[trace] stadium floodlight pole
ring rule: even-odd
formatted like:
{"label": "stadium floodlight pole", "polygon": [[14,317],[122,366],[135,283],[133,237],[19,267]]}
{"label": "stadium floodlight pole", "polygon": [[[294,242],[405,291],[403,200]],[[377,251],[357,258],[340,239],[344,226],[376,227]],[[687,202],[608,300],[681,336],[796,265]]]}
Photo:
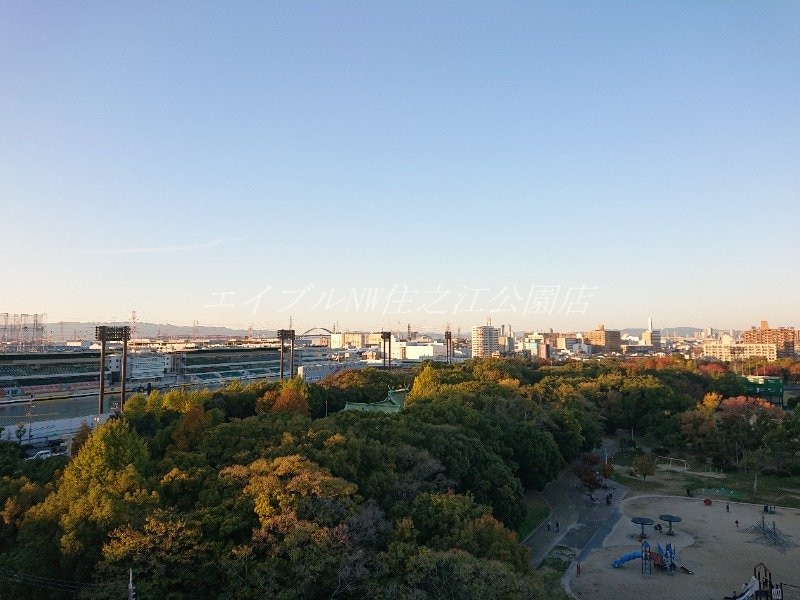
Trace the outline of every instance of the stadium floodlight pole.
{"label": "stadium floodlight pole", "polygon": [[[383,359],[383,364],[384,368],[391,369],[391,343],[392,333],[387,331],[382,331],[381,334],[382,343]],[[387,341],[388,343],[388,353],[387,350]]]}
{"label": "stadium floodlight pole", "polygon": [[105,381],[106,342],[111,341],[123,341],[123,358],[121,368],[122,383],[121,384],[121,395],[120,409],[124,403],[126,368],[125,364],[127,357],[127,342],[130,338],[130,326],[117,327],[103,326],[96,326],[96,340],[100,341],[101,345],[100,364],[100,384],[98,404],[98,415],[102,415],[104,411]]}
{"label": "stadium floodlight pole", "polygon": [[123,335],[122,344],[123,342],[122,350],[122,354],[120,374],[120,382],[121,386],[120,393],[120,412],[124,412],[124,406],[126,398],[126,388],[127,366],[127,345],[129,337],[129,332],[127,335]]}
{"label": "stadium floodlight pole", "polygon": [[106,338],[106,326],[98,326],[96,329],[96,339],[101,343],[100,352],[100,375],[99,388],[98,411],[98,415],[102,415],[104,411],[105,379]]}
{"label": "stadium floodlight pole", "polygon": [[280,359],[279,379],[282,381],[284,378],[284,352],[285,344],[284,339],[282,336],[283,330],[279,331],[280,349],[280,356],[279,361]]}
{"label": "stadium floodlight pole", "polygon": [[290,379],[293,379],[295,375],[294,350],[295,344],[295,330],[291,329],[293,330],[289,330],[290,352],[289,356],[290,366],[289,364]]}
{"label": "stadium floodlight pole", "polygon": [[277,331],[277,336],[280,342],[280,380],[284,380],[284,359],[285,343],[288,339],[290,343],[290,370],[289,368],[290,378],[294,376],[294,348],[295,330],[291,329],[281,329]]}

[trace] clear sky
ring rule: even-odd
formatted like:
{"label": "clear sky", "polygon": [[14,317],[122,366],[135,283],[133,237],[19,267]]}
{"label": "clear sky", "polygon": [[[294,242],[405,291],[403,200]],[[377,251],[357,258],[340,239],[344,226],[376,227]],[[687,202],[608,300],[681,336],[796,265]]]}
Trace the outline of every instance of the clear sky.
{"label": "clear sky", "polygon": [[472,326],[487,318],[522,329],[644,326],[651,315],[658,326],[748,327],[764,317],[774,325],[798,325],[800,220],[800,2],[641,2],[623,2],[0,2],[0,313],[47,313],[49,320],[126,320],[134,309],[141,321],[270,327],[292,323],[301,329],[338,322],[340,328]]}

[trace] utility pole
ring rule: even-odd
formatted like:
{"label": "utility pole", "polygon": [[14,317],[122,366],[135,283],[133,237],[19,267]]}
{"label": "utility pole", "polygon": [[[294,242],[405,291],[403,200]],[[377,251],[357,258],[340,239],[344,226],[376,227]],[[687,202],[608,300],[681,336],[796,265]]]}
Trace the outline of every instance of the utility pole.
{"label": "utility pole", "polygon": [[128,600],[135,600],[136,595],[134,586],[133,582],[132,571],[132,567],[129,571],[128,597]]}

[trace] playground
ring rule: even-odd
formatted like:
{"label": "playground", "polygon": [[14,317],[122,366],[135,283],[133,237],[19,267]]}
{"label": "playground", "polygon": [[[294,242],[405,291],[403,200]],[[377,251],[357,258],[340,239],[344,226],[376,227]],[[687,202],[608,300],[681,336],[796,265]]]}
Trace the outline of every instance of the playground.
{"label": "playground", "polygon": [[[567,574],[569,588],[578,600],[618,600],[622,598],[645,598],[649,600],[722,599],[726,597],[742,597],[742,590],[751,584],[754,564],[767,564],[775,581],[784,583],[783,599],[800,599],[800,561],[800,509],[762,506],[715,499],[707,503],[704,496],[691,497],[663,496],[635,496],[620,503],[621,514],[600,547],[580,560],[580,575],[576,576],[575,564]],[[650,549],[644,562],[641,557],[642,548]]]}

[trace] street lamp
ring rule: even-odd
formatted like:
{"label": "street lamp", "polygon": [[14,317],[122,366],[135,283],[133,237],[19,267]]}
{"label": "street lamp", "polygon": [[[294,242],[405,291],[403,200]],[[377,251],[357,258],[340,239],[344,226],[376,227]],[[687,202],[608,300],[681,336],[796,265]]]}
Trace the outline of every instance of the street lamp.
{"label": "street lamp", "polygon": [[33,405],[33,395],[31,395],[28,406],[27,414],[28,420],[28,439],[30,443],[32,436],[32,427]]}
{"label": "street lamp", "polygon": [[327,419],[328,415],[328,401],[326,398],[325,403],[325,416]]}

